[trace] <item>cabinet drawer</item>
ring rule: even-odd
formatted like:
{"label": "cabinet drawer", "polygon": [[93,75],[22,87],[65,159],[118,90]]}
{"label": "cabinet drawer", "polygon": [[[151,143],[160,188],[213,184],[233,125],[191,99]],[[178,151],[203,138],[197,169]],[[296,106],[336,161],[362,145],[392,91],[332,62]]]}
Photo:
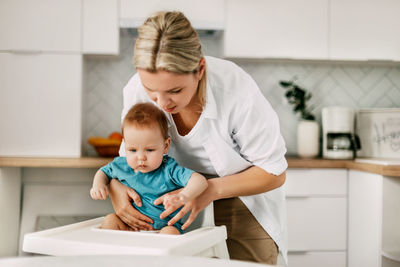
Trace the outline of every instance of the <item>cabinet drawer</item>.
{"label": "cabinet drawer", "polygon": [[290,267],[310,267],[314,266],[335,267],[346,267],[346,252],[317,252],[295,253],[290,253],[289,251],[288,258],[288,263]]}
{"label": "cabinet drawer", "polygon": [[288,243],[289,251],[335,250],[346,250],[346,232],[347,202],[347,198],[288,198],[287,202],[288,224]]}
{"label": "cabinet drawer", "polygon": [[341,169],[289,169],[286,174],[287,174],[287,178],[285,184],[286,192],[287,196],[300,196],[327,195],[339,195],[343,196],[347,195],[347,170]]}

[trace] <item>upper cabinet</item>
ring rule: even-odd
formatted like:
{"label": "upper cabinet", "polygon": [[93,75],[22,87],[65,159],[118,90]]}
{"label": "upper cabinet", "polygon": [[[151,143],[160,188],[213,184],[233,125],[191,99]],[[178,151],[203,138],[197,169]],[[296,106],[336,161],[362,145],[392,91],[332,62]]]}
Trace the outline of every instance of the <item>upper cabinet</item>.
{"label": "upper cabinet", "polygon": [[78,54],[44,53],[30,54],[8,53],[2,52],[0,56],[0,82],[1,86],[0,95],[0,123],[1,127],[0,134],[0,156],[77,157],[81,157],[81,129],[82,103],[81,99],[82,71],[82,56]]}
{"label": "upper cabinet", "polygon": [[319,59],[328,57],[328,0],[288,0],[284,1],[268,0],[256,0],[248,1],[226,0],[226,25],[224,35],[224,56],[229,57],[260,58],[283,58],[306,59]]}
{"label": "upper cabinet", "polygon": [[226,0],[226,22],[224,38],[224,53],[225,57],[258,58],[279,58],[302,59],[335,60],[389,60],[400,61],[400,21],[399,17],[400,7],[400,1],[396,0],[291,0],[280,1],[274,0],[254,0],[250,1]]}
{"label": "upper cabinet", "polygon": [[29,0],[0,0],[0,51],[25,51],[76,52],[81,52],[81,0],[37,0],[33,1]]}
{"label": "upper cabinet", "polygon": [[0,51],[23,53],[42,52],[98,54],[108,54],[115,55],[119,53],[119,41],[118,0],[37,0],[33,1],[29,0],[0,0]]}
{"label": "upper cabinet", "polygon": [[120,22],[122,27],[137,27],[141,25],[148,16],[157,11],[164,10],[178,10],[184,13],[188,17],[195,29],[223,29],[225,20],[224,17],[225,11],[224,0],[208,0],[198,1],[176,0],[170,0],[166,1],[162,0],[149,0],[145,1],[139,0],[120,0]]}
{"label": "upper cabinet", "polygon": [[373,60],[400,60],[400,1],[396,0],[330,0],[330,7],[331,14],[330,19],[330,58],[337,60],[364,60],[368,59]]}
{"label": "upper cabinet", "polygon": [[85,54],[98,54],[119,55],[119,22],[118,18],[119,14],[118,9],[118,0],[83,0],[83,43],[82,52]]}

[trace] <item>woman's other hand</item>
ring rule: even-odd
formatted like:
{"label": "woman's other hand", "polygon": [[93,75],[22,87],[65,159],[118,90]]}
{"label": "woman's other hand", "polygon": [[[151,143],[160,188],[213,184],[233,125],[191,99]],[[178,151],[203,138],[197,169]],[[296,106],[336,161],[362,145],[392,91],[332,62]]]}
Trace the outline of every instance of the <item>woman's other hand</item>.
{"label": "woman's other hand", "polygon": [[[182,208],[168,223],[168,225],[173,225],[187,213],[190,212],[189,217],[183,225],[181,230],[183,230],[190,226],[195,219],[201,210],[202,210],[206,207],[213,201],[217,199],[217,195],[214,187],[212,183],[210,183],[211,178],[208,182],[208,186],[206,190],[200,195],[196,198],[184,204]],[[159,205],[163,203],[166,196],[173,194],[177,194],[183,189],[179,189],[168,193],[155,200],[154,203],[155,205]],[[170,207],[165,209],[164,213],[161,213],[160,218],[162,219],[168,216],[172,213],[177,209],[174,205]]]}
{"label": "woman's other hand", "polygon": [[133,189],[126,186],[122,184],[116,179],[112,179],[109,186],[109,192],[110,196],[115,212],[120,219],[134,230],[154,230],[152,226],[147,223],[153,223],[152,219],[142,214],[133,207],[131,203],[132,199],[137,206],[141,206],[141,201],[140,197]]}

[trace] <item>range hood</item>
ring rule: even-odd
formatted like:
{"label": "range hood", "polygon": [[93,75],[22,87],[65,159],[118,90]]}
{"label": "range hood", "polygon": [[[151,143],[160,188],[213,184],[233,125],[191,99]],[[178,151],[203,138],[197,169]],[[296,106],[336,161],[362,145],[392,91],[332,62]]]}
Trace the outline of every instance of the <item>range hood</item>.
{"label": "range hood", "polygon": [[[220,36],[224,29],[224,24],[219,21],[207,21],[191,20],[192,25],[198,33],[200,37],[215,37]],[[123,29],[129,29],[129,31],[133,34],[137,34],[137,30],[143,23],[145,19],[145,18],[140,19],[132,18],[120,18],[119,23],[119,27]]]}

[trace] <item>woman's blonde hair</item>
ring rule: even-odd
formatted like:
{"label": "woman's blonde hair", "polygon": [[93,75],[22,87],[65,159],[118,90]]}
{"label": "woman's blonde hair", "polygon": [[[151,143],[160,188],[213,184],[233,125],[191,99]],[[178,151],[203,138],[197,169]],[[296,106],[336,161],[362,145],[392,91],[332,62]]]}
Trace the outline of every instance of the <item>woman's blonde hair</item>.
{"label": "woman's blonde hair", "polygon": [[[134,63],[136,68],[140,68],[150,72],[154,72],[161,70],[172,72],[179,74],[196,74],[199,70],[199,65],[200,61],[203,57],[200,40],[197,33],[193,28],[189,20],[181,12],[175,11],[170,12],[158,12],[149,17],[138,30],[139,34],[134,49]],[[203,75],[199,82],[197,95],[203,108],[205,103],[206,79],[206,71],[205,69]]]}

